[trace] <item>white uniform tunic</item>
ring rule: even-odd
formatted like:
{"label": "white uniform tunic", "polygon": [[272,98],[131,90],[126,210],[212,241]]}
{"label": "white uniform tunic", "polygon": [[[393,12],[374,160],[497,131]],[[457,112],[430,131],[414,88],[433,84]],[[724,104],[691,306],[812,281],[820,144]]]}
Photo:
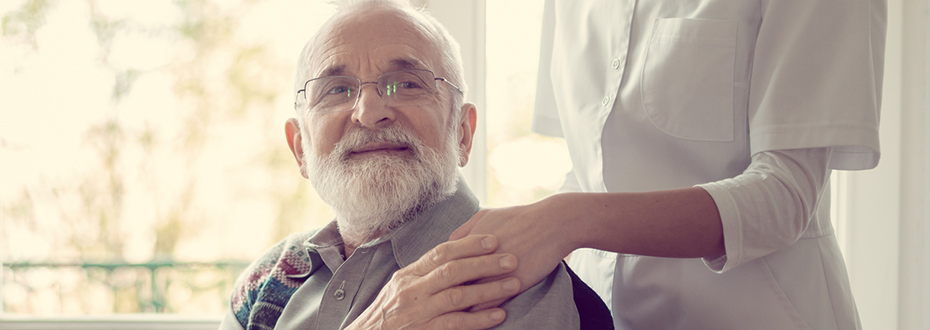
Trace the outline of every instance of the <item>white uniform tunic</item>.
{"label": "white uniform tunic", "polygon": [[545,10],[534,131],[566,138],[574,166],[565,189],[589,192],[626,192],[651,191],[700,185],[714,197],[723,222],[726,256],[710,259],[671,259],[624,255],[584,249],[573,254],[570,265],[609,303],[618,329],[839,329],[859,328],[858,317],[829,217],[828,169],[855,170],[873,168],[879,160],[878,128],[884,48],[886,5],[884,0],[598,0],[547,1]]}

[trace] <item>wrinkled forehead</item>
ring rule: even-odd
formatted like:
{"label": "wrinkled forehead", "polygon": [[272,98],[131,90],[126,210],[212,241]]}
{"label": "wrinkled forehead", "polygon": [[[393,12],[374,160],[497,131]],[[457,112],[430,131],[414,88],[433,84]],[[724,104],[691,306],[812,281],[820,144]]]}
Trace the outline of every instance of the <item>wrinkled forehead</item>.
{"label": "wrinkled forehead", "polygon": [[428,69],[437,71],[439,62],[439,46],[434,34],[429,32],[430,25],[416,14],[397,8],[373,6],[358,9],[335,17],[320,30],[309,50],[309,56],[304,57],[306,62],[302,63],[305,78],[333,75],[375,75],[389,71],[405,69]]}

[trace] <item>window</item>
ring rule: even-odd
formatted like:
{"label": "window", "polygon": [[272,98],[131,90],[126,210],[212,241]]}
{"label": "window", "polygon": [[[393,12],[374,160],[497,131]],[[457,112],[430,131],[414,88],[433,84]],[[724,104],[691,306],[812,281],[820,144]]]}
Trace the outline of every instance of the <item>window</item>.
{"label": "window", "polygon": [[[3,21],[1,86],[5,91],[0,112],[0,208],[3,319],[11,327],[33,318],[95,316],[127,325],[156,320],[177,326],[210,327],[216,324],[189,318],[223,314],[232,283],[248,263],[289,233],[320,227],[333,217],[306,180],[300,179],[281,132],[284,121],[293,115],[291,88],[295,59],[307,38],[333,11],[325,2],[294,0],[179,2],[68,1],[54,2],[26,0],[0,4]],[[542,6],[540,1],[459,3],[438,1],[427,5],[463,42],[471,88],[469,100],[478,103],[485,125],[471,165],[481,170],[464,171],[489,207],[531,202],[554,192],[568,168],[564,142],[529,133]],[[119,315],[140,313],[172,314],[187,318],[171,319]],[[552,170],[526,163],[548,155]],[[470,16],[460,15],[463,8],[470,10]]]}
{"label": "window", "polygon": [[486,22],[487,29],[486,42],[487,66],[486,81],[487,115],[486,119],[488,156],[487,189],[487,206],[496,207],[530,203],[552,194],[560,187],[571,167],[566,144],[563,139],[547,137],[530,132],[532,114],[534,105],[542,16],[542,1],[487,1]]}
{"label": "window", "polygon": [[4,90],[0,116],[0,193],[3,237],[1,241],[3,311],[5,315],[50,316],[105,315],[116,313],[166,313],[186,315],[222,315],[233,281],[246,264],[287,234],[320,226],[333,217],[305,180],[298,180],[295,163],[283,140],[283,122],[293,114],[292,84],[295,59],[307,38],[333,11],[324,2],[299,0],[174,2],[76,1],[3,1],[0,87]]}

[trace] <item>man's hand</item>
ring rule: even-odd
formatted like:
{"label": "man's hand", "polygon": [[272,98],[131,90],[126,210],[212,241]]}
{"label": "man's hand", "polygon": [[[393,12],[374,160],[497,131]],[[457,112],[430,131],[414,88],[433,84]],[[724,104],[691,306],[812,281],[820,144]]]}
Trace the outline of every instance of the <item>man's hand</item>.
{"label": "man's hand", "polygon": [[[460,239],[469,235],[482,235],[491,234],[498,238],[501,243],[497,253],[511,253],[519,259],[519,268],[506,276],[515,276],[524,285],[520,292],[525,291],[542,280],[556,268],[563,258],[576,248],[578,232],[584,231],[577,222],[568,229],[561,225],[573,216],[570,206],[551,204],[554,198],[550,197],[534,204],[495,209],[481,210],[452,234],[450,240]],[[478,305],[471,310],[498,306],[507,299],[499,299]],[[499,280],[500,276],[482,279],[476,283],[481,283]]]}
{"label": "man's hand", "polygon": [[505,318],[504,309],[494,308],[471,312],[463,311],[472,306],[509,297],[517,293],[520,288],[519,280],[511,277],[485,283],[468,285],[462,284],[481,278],[503,275],[516,269],[517,259],[511,254],[489,254],[498,248],[497,238],[489,235],[473,235],[460,240],[443,243],[431,250],[417,261],[394,273],[391,279],[381,291],[375,300],[347,329],[355,330],[382,329],[388,330],[403,329],[486,329],[502,323]]}

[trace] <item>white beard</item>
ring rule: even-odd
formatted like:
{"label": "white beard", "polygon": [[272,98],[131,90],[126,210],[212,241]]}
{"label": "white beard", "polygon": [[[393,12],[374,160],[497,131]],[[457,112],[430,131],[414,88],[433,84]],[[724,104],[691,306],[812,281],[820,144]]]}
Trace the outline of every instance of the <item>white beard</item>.
{"label": "white beard", "polygon": [[[354,128],[348,131],[329,156],[317,156],[305,142],[305,164],[309,164],[306,173],[320,196],[334,211],[341,236],[346,244],[358,246],[387,233],[426,208],[450,196],[456,191],[457,177],[456,170],[459,160],[455,138],[455,130],[451,130],[439,152],[424,145],[415,135],[396,126],[376,130]],[[387,142],[405,144],[413,154],[365,156],[359,159],[349,159],[349,153],[371,142]]]}

